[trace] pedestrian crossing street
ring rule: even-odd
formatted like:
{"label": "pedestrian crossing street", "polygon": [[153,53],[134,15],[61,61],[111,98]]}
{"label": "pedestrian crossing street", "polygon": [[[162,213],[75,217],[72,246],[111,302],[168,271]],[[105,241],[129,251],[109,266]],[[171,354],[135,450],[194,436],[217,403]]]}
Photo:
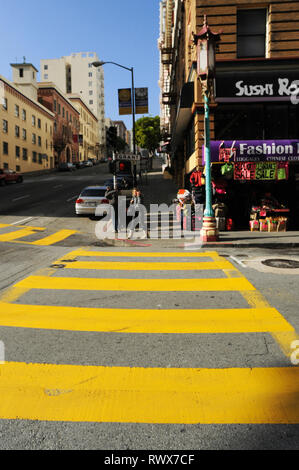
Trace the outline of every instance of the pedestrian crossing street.
{"label": "pedestrian crossing street", "polygon": [[0,224],[0,242],[20,243],[29,245],[42,246],[49,246],[54,244],[65,240],[72,235],[79,232],[76,230],[70,230],[66,229],[60,230],[49,235],[42,236],[46,228],[42,227],[26,226],[21,225],[17,226],[9,224]]}
{"label": "pedestrian crossing street", "polygon": [[[62,332],[80,332],[82,338],[89,332],[129,335],[145,334],[190,335],[200,335],[267,333],[277,340],[282,350],[288,354],[286,344],[298,336],[292,325],[273,307],[262,296],[235,266],[216,252],[188,252],[115,251],[79,248],[53,262],[52,266],[20,281],[5,292],[0,299],[0,327],[31,329]],[[129,363],[125,366],[11,362],[0,365],[0,419],[85,422],[138,423],[179,423],[192,424],[269,423],[274,424],[299,423],[299,368],[294,366],[277,367],[271,362],[268,367],[245,367],[213,368],[175,367],[137,367]],[[198,305],[191,308],[158,308],[144,296],[153,292],[162,294],[166,300],[176,293],[182,296],[197,293]],[[121,294],[121,307],[102,305],[94,307],[82,305],[85,293],[99,292]],[[203,295],[208,292],[220,295],[222,305],[203,306]],[[230,293],[238,293],[248,306],[242,308],[230,304],[225,295]],[[128,295],[133,292],[138,294],[141,306],[133,308]],[[44,305],[42,293],[55,295],[56,303]],[[71,298],[81,294],[80,307]]]}

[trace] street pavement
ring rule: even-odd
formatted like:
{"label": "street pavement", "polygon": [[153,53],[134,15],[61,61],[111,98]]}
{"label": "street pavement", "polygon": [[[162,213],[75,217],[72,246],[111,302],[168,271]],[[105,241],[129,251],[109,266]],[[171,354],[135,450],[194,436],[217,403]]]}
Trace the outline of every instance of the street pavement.
{"label": "street pavement", "polygon": [[[66,201],[79,187],[66,175],[68,192],[56,212],[53,201],[50,218],[42,216],[37,194],[35,213],[26,205],[0,217],[0,248],[2,264],[0,283],[0,339],[4,347],[5,361],[1,364],[0,397],[0,417],[1,449],[199,450],[256,449],[299,449],[299,373],[295,342],[299,340],[298,292],[299,252],[296,246],[284,247],[222,245],[217,247],[201,246],[179,239],[114,240],[105,243],[96,239],[94,232],[95,220],[74,218]],[[156,170],[142,186],[146,202],[171,202],[176,190],[171,180],[166,180],[164,188],[162,175]],[[94,174],[89,172],[82,176],[81,184],[93,180]],[[12,234],[20,230],[28,230],[23,237],[13,238]],[[27,217],[34,217],[30,221],[9,225]],[[63,234],[63,230],[80,232]]]}

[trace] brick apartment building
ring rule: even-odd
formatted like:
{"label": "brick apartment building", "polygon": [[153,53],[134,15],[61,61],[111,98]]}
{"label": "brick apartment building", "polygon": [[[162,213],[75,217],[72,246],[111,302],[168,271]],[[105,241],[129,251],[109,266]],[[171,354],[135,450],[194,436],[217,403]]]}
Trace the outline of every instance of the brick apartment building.
{"label": "brick apartment building", "polygon": [[[202,29],[205,14],[211,31],[222,33],[216,55],[216,75],[213,92],[210,102],[210,129],[212,168],[214,175],[220,173],[219,146],[232,147],[240,142],[244,142],[242,149],[249,148],[254,152],[251,142],[260,141],[258,150],[262,156],[256,156],[257,160],[269,160],[269,156],[263,154],[272,151],[271,159],[275,161],[288,161],[289,180],[272,187],[266,186],[291,207],[292,220],[299,224],[299,208],[297,203],[299,192],[299,147],[296,141],[299,137],[299,96],[296,92],[296,82],[299,78],[299,1],[232,0],[228,2],[221,0],[162,0],[160,6],[160,37],[158,41],[160,52],[161,129],[165,142],[169,142],[168,151],[175,180],[179,187],[188,187],[191,172],[196,168],[204,169],[203,147],[204,139],[204,111],[201,84],[197,76],[197,58],[193,35]],[[234,181],[234,199],[247,205],[246,197],[255,186],[252,181]],[[284,148],[293,153],[292,158],[281,154]],[[284,146],[291,139],[294,148]],[[240,220],[241,225],[248,222]]]}

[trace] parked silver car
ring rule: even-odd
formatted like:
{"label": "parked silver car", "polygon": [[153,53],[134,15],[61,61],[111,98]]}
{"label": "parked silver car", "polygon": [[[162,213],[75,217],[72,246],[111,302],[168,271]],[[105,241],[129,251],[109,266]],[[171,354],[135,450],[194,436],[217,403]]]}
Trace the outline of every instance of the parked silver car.
{"label": "parked silver car", "polygon": [[109,204],[109,200],[105,197],[105,193],[107,189],[105,186],[88,186],[82,190],[80,194],[75,203],[75,209],[76,215],[95,215],[96,207],[100,204]]}
{"label": "parked silver car", "polygon": [[59,164],[58,169],[60,171],[75,171],[76,169],[76,165],[70,162],[63,162]]}

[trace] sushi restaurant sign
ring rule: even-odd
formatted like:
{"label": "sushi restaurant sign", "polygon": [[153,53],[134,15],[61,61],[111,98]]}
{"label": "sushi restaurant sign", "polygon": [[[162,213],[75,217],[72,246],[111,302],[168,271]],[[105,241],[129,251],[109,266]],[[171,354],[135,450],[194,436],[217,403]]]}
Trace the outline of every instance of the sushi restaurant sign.
{"label": "sushi restaurant sign", "polygon": [[265,71],[257,70],[249,72],[240,71],[224,72],[220,70],[217,75],[216,80],[216,101],[223,102],[233,101],[237,102],[256,101],[290,101],[294,104],[298,104],[299,92],[299,74],[298,70],[294,70],[286,72],[276,71]]}

